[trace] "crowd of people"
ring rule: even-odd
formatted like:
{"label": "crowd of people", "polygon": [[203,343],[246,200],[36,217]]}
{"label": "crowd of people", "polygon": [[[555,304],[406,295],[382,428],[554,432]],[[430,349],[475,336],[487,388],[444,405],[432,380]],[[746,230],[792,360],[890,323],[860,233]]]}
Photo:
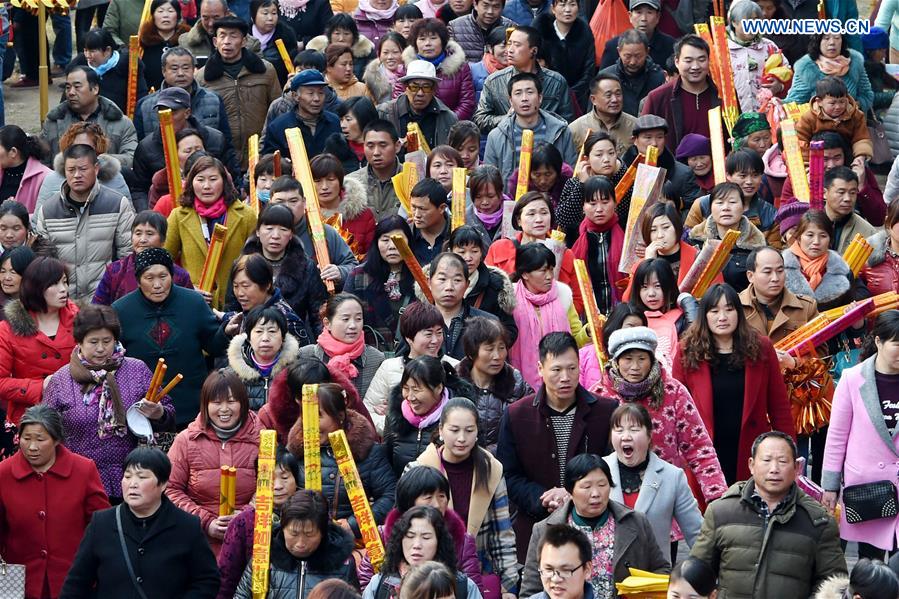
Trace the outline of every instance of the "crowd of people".
{"label": "crowd of people", "polygon": [[[746,19],[859,18],[854,2],[735,0],[723,3],[729,63],[693,29],[723,8],[695,0],[416,0],[151,0],[142,22],[143,0],[81,0],[75,7],[76,58],[69,15],[54,15],[53,76],[64,91],[35,136],[12,123],[0,129],[0,556],[23,580],[0,568],[0,597],[258,598],[257,474],[262,430],[277,435],[266,598],[609,599],[635,570],[668,575],[668,599],[801,597],[899,599],[899,309],[867,313],[817,343],[789,344],[807,324],[899,294],[899,87],[891,61],[899,61],[899,4],[884,0],[869,32],[765,37],[748,32]],[[22,87],[36,86],[37,19],[26,8],[0,6],[0,42],[11,16]],[[343,432],[359,476],[349,482],[330,435]],[[318,429],[304,425],[304,389],[317,385]],[[705,273],[713,249],[735,240],[719,271]],[[732,83],[737,114],[711,120]],[[615,37],[597,36],[597,19],[630,23]],[[306,156],[291,155],[288,130],[299,128]],[[161,110],[170,110],[174,148],[159,125]],[[131,35],[139,40],[138,72],[129,74]],[[859,237],[872,249],[861,263],[852,253]],[[359,510],[360,486],[377,530]],[[365,543],[380,536],[383,560]],[[321,489],[306,479],[318,469]]]}

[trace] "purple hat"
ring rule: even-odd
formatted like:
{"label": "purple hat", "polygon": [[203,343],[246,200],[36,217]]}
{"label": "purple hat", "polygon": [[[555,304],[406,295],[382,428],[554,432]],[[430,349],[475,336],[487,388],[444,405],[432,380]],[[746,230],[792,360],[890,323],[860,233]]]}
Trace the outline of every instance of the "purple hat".
{"label": "purple hat", "polygon": [[711,147],[709,138],[699,134],[691,133],[683,137],[676,150],[676,159],[683,161],[690,157],[711,155]]}
{"label": "purple hat", "polygon": [[799,201],[793,201],[793,202],[782,204],[777,211],[775,221],[779,224],[779,228],[782,236],[785,236],[789,230],[799,225],[802,217],[809,209],[810,205],[807,203]]}

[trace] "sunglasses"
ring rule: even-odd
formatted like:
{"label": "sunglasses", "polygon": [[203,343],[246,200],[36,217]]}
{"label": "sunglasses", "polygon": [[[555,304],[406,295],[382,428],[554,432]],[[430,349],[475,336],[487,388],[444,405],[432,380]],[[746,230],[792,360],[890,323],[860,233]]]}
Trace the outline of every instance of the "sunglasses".
{"label": "sunglasses", "polygon": [[426,92],[431,92],[435,89],[435,85],[433,82],[417,83],[412,83],[407,84],[407,89],[413,93],[417,93],[420,91]]}

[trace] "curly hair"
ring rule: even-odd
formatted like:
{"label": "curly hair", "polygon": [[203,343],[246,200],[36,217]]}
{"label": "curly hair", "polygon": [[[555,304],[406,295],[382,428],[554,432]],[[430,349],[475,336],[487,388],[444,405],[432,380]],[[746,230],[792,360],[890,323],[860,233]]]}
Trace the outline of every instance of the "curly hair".
{"label": "curly hair", "polygon": [[107,153],[109,140],[101,126],[94,122],[79,121],[71,125],[63,134],[60,138],[59,143],[60,151],[65,151],[69,146],[73,145],[76,137],[81,134],[87,134],[93,138],[93,147],[98,155]]}
{"label": "curly hair", "polygon": [[437,541],[436,555],[431,559],[444,565],[455,575],[457,568],[457,556],[452,538],[447,529],[444,518],[436,508],[429,506],[415,506],[405,512],[392,528],[389,540],[387,544],[385,558],[382,570],[383,575],[394,575],[399,573],[401,563],[405,563],[402,541],[411,528],[412,521],[416,519],[426,520],[433,527]]}
{"label": "curly hair", "polygon": [[682,350],[682,363],[686,370],[697,370],[702,362],[708,362],[713,367],[718,366],[717,348],[715,339],[708,324],[707,314],[724,298],[728,306],[733,307],[737,315],[737,327],[733,334],[733,351],[725,361],[730,368],[743,368],[747,361],[756,361],[760,354],[760,343],[759,334],[748,324],[738,295],[734,288],[725,283],[712,286],[703,297],[700,303],[699,315],[686,331],[680,343]]}

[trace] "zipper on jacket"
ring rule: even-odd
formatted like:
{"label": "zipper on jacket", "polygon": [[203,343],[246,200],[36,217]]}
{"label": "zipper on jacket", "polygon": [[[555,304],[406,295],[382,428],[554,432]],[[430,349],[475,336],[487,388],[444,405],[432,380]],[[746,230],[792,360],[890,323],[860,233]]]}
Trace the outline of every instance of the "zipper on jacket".
{"label": "zipper on jacket", "polygon": [[299,580],[298,589],[297,599],[302,599],[305,595],[305,582],[307,567],[307,563],[304,559],[301,563],[301,567]]}

